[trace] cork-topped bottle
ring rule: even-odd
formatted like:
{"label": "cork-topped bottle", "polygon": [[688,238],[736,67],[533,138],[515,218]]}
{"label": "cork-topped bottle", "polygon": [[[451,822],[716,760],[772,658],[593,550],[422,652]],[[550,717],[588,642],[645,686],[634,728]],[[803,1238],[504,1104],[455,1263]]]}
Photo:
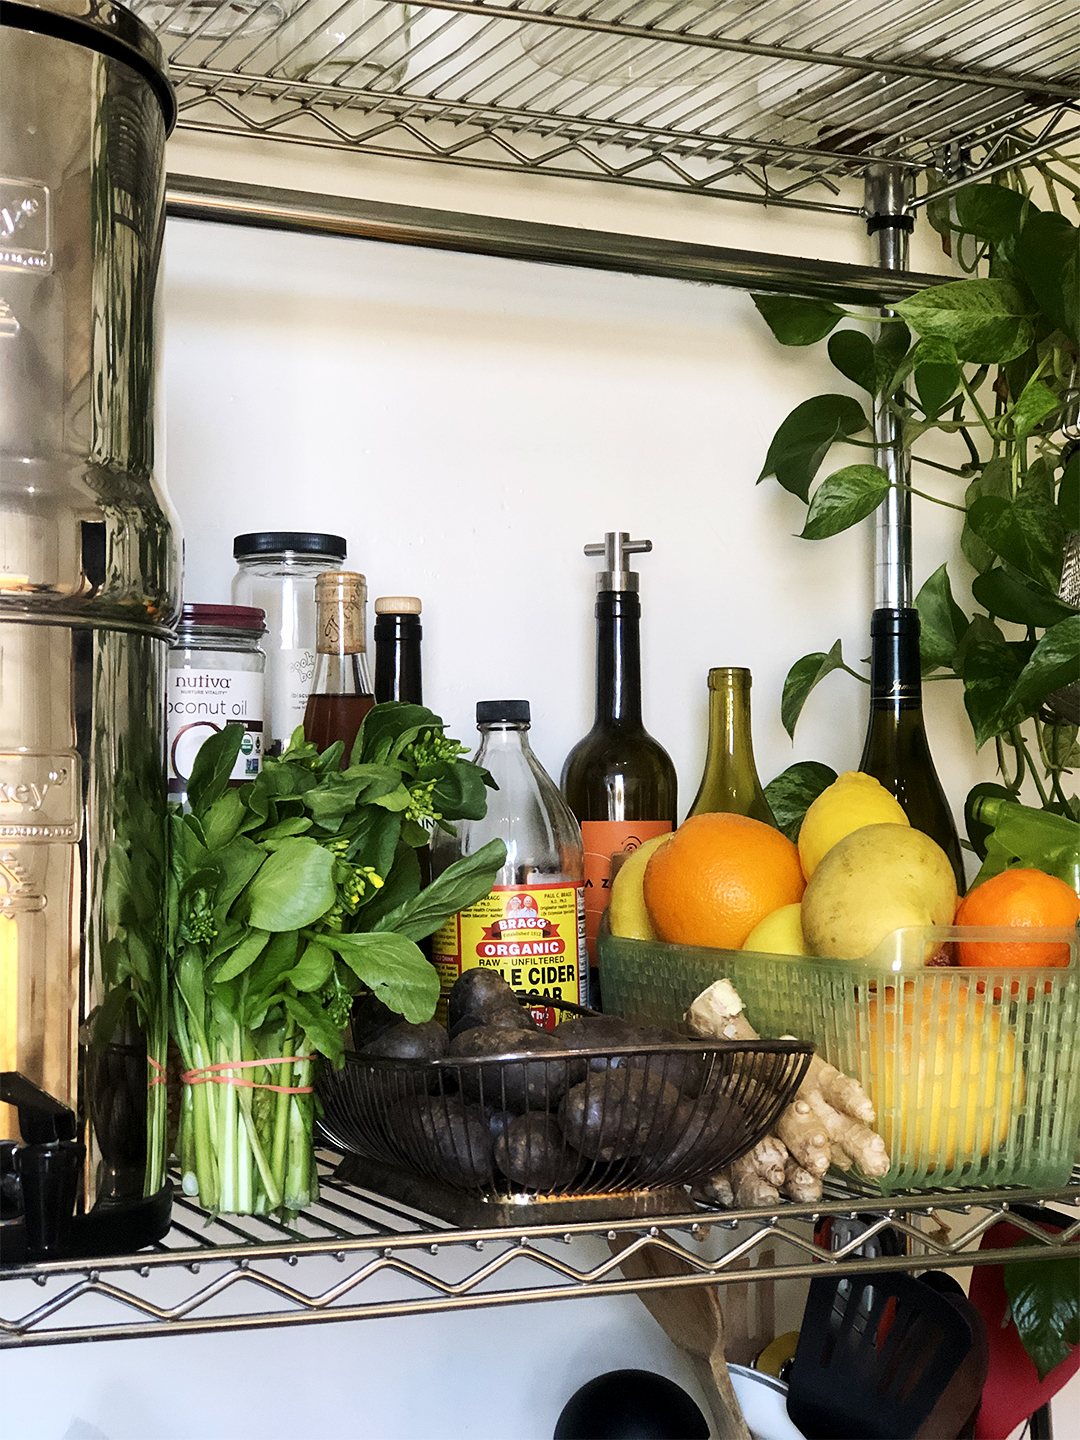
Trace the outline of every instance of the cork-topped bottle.
{"label": "cork-topped bottle", "polygon": [[316,583],[317,628],[316,635],[317,661],[312,691],[308,698],[303,725],[305,738],[323,750],[336,741],[343,742],[342,766],[347,766],[360,724],[375,702],[366,666],[366,579],[361,573],[336,571],[319,574]]}

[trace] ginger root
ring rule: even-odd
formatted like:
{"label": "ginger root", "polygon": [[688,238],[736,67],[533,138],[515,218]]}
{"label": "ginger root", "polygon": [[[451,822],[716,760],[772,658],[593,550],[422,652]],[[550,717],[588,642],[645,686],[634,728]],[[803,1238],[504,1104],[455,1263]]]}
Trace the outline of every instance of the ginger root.
{"label": "ginger root", "polygon": [[[773,1205],[782,1194],[799,1203],[811,1203],[822,1195],[822,1178],[831,1166],[846,1171],[856,1165],[866,1178],[881,1178],[891,1165],[884,1139],[872,1129],[876,1119],[874,1107],[859,1082],[814,1055],[794,1099],[777,1120],[774,1131],[724,1171],[704,1182],[698,1193],[724,1205],[729,1191],[736,1206],[748,1208]],[[717,1040],[759,1039],[743,1013],[743,1003],[728,979],[715,982],[697,997],[684,1017],[690,1035]]]}

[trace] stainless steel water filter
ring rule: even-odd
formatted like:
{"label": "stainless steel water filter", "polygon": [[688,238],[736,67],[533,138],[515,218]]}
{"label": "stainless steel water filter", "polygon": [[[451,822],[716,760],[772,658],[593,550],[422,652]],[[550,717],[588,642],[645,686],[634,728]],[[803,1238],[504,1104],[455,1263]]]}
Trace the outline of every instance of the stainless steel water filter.
{"label": "stainless steel water filter", "polygon": [[[180,591],[179,530],[160,478],[157,317],[164,223],[164,142],[176,111],[155,38],[124,8],[97,0],[50,0],[49,5],[0,2],[0,1072],[23,1075],[0,1112],[4,1164],[42,1199],[42,1215],[0,1228],[5,1259],[100,1251],[146,1242],[167,1226],[165,965],[164,673],[167,645]],[[43,1094],[75,1120],[49,1120]],[[68,1190],[49,1176],[68,1167]]]}

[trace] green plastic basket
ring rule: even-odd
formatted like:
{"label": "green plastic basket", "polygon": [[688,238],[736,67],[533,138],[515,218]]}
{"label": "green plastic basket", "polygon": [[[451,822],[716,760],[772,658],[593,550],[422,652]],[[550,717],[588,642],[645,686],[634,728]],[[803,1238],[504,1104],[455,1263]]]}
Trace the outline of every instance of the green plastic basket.
{"label": "green plastic basket", "polygon": [[1068,947],[1069,964],[1061,968],[925,968],[923,958],[941,944],[959,940],[1016,945],[1016,930],[944,927],[896,931],[864,960],[852,962],[680,946],[600,936],[599,963],[605,1011],[636,1021],[678,1026],[694,998],[715,980],[728,978],[742,997],[750,1024],[765,1038],[793,1035],[814,1041],[820,1054],[843,1072],[858,1078],[873,1100],[893,1163],[881,1191],[1015,1185],[1050,1188],[1065,1183],[1076,1159],[1080,1113],[1080,968],[1076,930],[1024,930],[1024,940]]}

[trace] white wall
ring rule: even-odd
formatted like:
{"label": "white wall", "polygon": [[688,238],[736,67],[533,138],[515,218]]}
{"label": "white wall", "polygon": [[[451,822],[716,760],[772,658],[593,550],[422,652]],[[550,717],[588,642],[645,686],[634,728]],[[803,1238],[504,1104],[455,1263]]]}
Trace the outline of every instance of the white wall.
{"label": "white wall", "polygon": [[[857,765],[865,716],[864,687],[838,674],[812,698],[793,750],[779,722],[783,676],[795,658],[841,638],[852,663],[866,655],[871,592],[870,525],[820,545],[798,540],[804,508],[772,482],[754,485],[770,436],[789,409],[820,388],[846,388],[818,347],[795,352],[777,347],[745,294],[700,286],[328,238],[310,238],[177,221],[169,226],[167,311],[168,481],[187,534],[187,599],[227,599],[233,534],[257,528],[326,528],[347,536],[350,564],[366,572],[372,593],[418,593],[424,600],[426,695],[460,738],[472,739],[474,700],[520,694],[534,702],[534,748],[556,776],[568,749],[591,723],[594,563],[581,548],[613,528],[652,538],[655,553],[642,559],[646,722],[676,760],[684,809],[695,791],[704,754],[707,668],[743,664],[754,671],[755,746],[765,782],[795,758],[819,758],[842,770]],[[932,744],[954,806],[990,767],[974,757],[956,686],[933,685],[926,696]],[[945,559],[957,565],[955,513],[917,502],[916,571],[921,579]]]}

